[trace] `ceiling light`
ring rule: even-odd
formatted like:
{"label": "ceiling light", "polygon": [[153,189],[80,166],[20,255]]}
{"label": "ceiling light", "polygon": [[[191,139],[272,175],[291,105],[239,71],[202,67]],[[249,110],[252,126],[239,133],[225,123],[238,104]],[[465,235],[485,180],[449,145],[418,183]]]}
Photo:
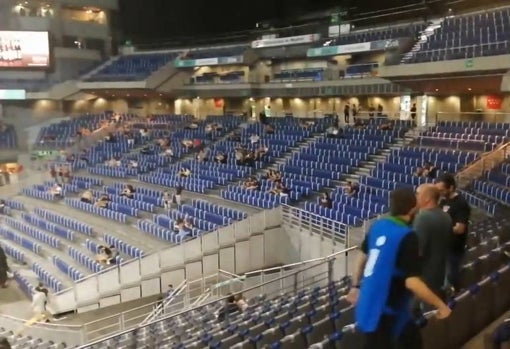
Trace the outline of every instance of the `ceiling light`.
{"label": "ceiling light", "polygon": [[125,95],[128,97],[131,95],[129,93]]}
{"label": "ceiling light", "polygon": [[440,89],[436,88],[435,91],[438,92],[439,90]]}
{"label": "ceiling light", "polygon": [[473,88],[468,88],[468,91],[471,91],[472,89]]}
{"label": "ceiling light", "polygon": [[147,94],[144,94],[144,97],[147,97]]}

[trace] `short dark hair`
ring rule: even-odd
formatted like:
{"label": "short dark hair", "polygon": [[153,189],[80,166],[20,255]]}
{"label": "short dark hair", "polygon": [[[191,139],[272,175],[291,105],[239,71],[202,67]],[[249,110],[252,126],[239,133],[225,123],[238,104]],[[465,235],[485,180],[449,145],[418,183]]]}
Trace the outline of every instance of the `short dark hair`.
{"label": "short dark hair", "polygon": [[454,175],[450,173],[444,173],[438,178],[437,182],[440,183],[444,183],[445,187],[450,188],[456,188],[456,181]]}
{"label": "short dark hair", "polygon": [[233,294],[229,294],[227,300],[228,303],[234,303],[235,301],[235,296]]}
{"label": "short dark hair", "polygon": [[414,191],[410,188],[399,188],[391,192],[390,197],[390,214],[393,216],[400,216],[409,214],[412,209],[416,207],[416,196]]}

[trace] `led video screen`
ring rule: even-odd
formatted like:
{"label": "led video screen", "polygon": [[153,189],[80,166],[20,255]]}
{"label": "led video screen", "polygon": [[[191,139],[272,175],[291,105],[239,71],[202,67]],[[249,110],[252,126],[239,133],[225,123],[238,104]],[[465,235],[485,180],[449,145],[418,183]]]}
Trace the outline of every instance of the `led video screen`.
{"label": "led video screen", "polygon": [[48,32],[26,31],[0,31],[0,69],[13,68],[13,69],[28,68],[45,68],[50,66],[50,56],[49,37]]}

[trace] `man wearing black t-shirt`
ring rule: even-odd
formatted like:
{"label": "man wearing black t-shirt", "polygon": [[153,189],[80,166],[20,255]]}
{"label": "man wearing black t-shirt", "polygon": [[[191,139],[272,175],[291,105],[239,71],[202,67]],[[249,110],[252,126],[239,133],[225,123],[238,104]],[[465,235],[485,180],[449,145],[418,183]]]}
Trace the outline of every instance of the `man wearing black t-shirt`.
{"label": "man wearing black t-shirt", "polygon": [[440,202],[440,206],[444,212],[448,213],[452,220],[452,234],[448,264],[448,281],[453,288],[458,291],[460,284],[460,272],[465,253],[469,222],[471,213],[471,209],[467,201],[456,190],[456,182],[454,176],[450,174],[444,174],[438,179],[437,186],[441,193],[442,198]]}

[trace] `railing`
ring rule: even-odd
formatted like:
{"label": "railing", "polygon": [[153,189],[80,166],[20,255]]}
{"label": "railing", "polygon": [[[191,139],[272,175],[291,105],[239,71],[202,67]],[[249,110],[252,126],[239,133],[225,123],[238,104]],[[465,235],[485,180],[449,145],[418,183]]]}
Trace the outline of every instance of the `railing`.
{"label": "railing", "polygon": [[186,280],[183,280],[175,289],[171,291],[165,299],[157,305],[155,309],[141,322],[142,324],[147,323],[153,320],[162,314],[164,314],[174,300],[183,293],[186,287]]}
{"label": "railing", "polygon": [[463,150],[466,145],[464,142],[469,142],[470,146],[475,144],[483,146],[488,143],[483,140],[470,140],[454,138],[448,138],[429,136],[425,136],[419,135],[416,142],[419,146],[430,147],[428,146],[434,147],[435,145],[426,144],[428,140],[435,141],[450,141],[450,144],[448,145],[448,149],[459,150]]}
{"label": "railing", "polygon": [[437,124],[442,121],[482,121],[490,123],[499,123],[510,122],[510,113],[498,112],[485,112],[481,111],[479,112],[437,112],[435,116],[435,123]]}
{"label": "railing", "polygon": [[[274,297],[282,293],[299,291],[300,289],[317,286],[326,286],[330,281],[339,280],[346,275],[345,263],[342,263],[338,260],[343,257],[347,260],[349,252],[353,251],[358,247],[351,247],[351,248],[340,251],[326,257],[293,264],[293,268],[299,268],[299,270],[291,270],[286,273],[282,269],[279,274],[269,273],[273,268],[253,272],[249,274],[265,275],[266,277],[261,276],[259,280],[265,280],[260,283],[246,288],[241,291],[246,298],[252,298],[260,294],[265,294],[270,297]],[[228,296],[209,302],[194,309],[185,311],[139,326],[132,328],[143,328],[162,321],[165,321],[173,317],[180,316],[188,312],[215,304],[224,301]],[[83,349],[130,332],[132,330],[127,330],[120,333],[115,334],[80,347],[77,349]]]}
{"label": "railing", "polygon": [[36,323],[30,326],[26,326],[25,324],[27,320],[18,318],[11,316],[2,314],[0,317],[0,327],[11,329],[17,334],[21,334],[27,336],[31,336],[37,338],[42,338],[45,340],[50,340],[56,343],[65,342],[68,347],[74,346],[82,344],[86,340],[86,336],[82,330],[82,326],[76,325],[65,325],[46,323]]}
{"label": "railing", "polygon": [[343,223],[326,218],[318,215],[292,206],[282,205],[282,217],[283,223],[292,228],[296,228],[300,230],[316,234],[323,240],[331,241],[332,244],[341,244],[344,246],[349,246],[349,226]]}
{"label": "railing", "polygon": [[[237,241],[244,241],[254,234],[262,233],[266,228],[281,226],[281,218],[279,214],[279,209],[261,211],[244,220],[208,233],[179,245],[164,246],[159,250],[135,259],[128,260],[118,265],[113,266],[98,273],[92,274],[78,281],[71,287],[54,294],[48,307],[52,313],[58,313],[76,310],[78,304],[84,307],[90,305],[97,305],[102,294],[118,294],[123,285],[141,285],[141,280],[148,277],[158,278],[160,273],[165,270],[183,269],[187,261],[203,260],[204,251],[211,251],[219,249],[220,244],[232,245]],[[190,297],[199,296],[209,285],[222,281],[216,279],[216,274],[207,285],[190,282],[187,286]],[[140,299],[154,294],[149,292],[146,296],[141,288]],[[235,264],[230,266],[232,271],[236,268]],[[156,293],[163,293],[160,288]],[[184,279],[190,279],[185,275]],[[103,280],[109,280],[106,284]]]}
{"label": "railing", "polygon": [[491,170],[505,160],[509,154],[510,146],[510,142],[502,145],[492,152],[486,154],[468,166],[463,170],[457,174],[457,180],[461,188],[469,185],[473,180],[482,176],[486,172]]}
{"label": "railing", "polygon": [[[505,41],[494,42],[490,43],[467,45],[448,48],[441,48],[428,50],[418,51],[407,60],[413,63],[416,61],[416,57],[422,56],[424,54],[429,54],[430,60],[421,61],[423,60],[419,59],[417,63],[425,63],[432,62],[432,56],[444,55],[443,60],[466,59],[484,56],[484,51],[490,51],[491,47],[495,47],[497,45],[505,45],[506,49],[507,50],[499,49],[499,51],[494,51],[494,55],[502,54],[506,54],[510,45],[509,41],[505,40]],[[467,49],[473,49],[473,54],[468,54]],[[460,53],[461,49],[466,51],[464,53]],[[452,53],[453,49],[454,50],[459,53]],[[478,48],[480,50],[477,53]],[[401,55],[404,57],[406,55]]]}

